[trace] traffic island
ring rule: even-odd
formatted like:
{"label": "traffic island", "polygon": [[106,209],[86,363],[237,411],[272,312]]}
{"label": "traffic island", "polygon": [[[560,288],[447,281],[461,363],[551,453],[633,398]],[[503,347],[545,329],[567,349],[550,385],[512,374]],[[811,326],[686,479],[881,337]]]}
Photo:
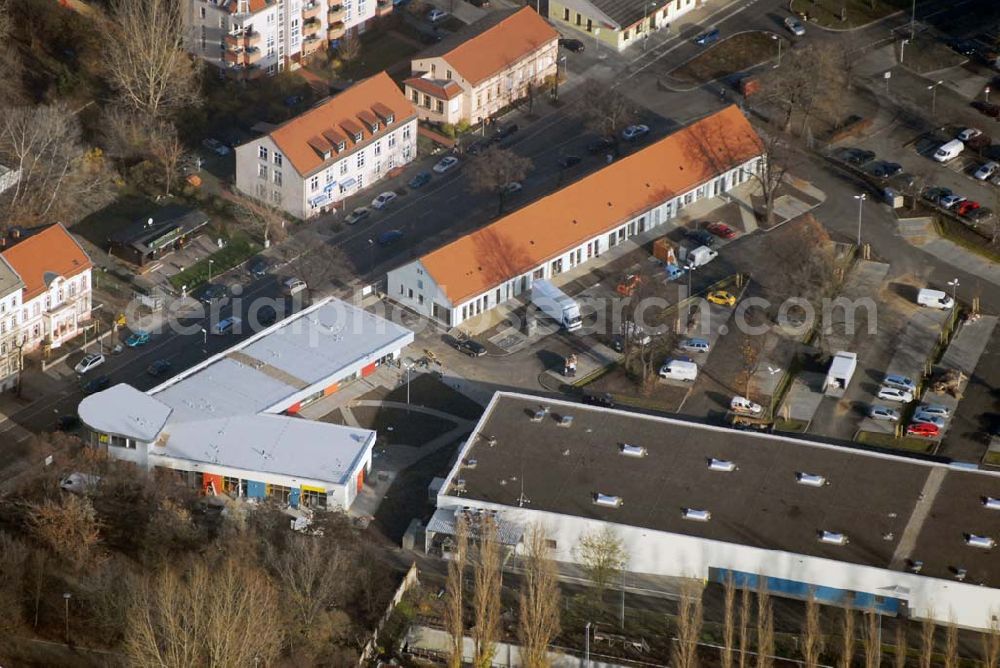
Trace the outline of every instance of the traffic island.
{"label": "traffic island", "polygon": [[667,75],[668,79],[678,83],[693,84],[704,84],[748,70],[778,57],[778,42],[785,42],[784,38],[769,32],[754,31],[736,34],[711,47],[707,50],[676,68]]}

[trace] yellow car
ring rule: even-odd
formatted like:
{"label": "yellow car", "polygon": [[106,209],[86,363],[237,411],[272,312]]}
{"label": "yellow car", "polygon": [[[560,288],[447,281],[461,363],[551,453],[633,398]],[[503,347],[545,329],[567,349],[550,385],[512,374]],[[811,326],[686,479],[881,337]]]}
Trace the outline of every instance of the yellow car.
{"label": "yellow car", "polygon": [[707,300],[714,304],[728,306],[734,306],[736,303],[736,297],[729,293],[730,292],[719,290],[721,291],[713,291],[707,295]]}

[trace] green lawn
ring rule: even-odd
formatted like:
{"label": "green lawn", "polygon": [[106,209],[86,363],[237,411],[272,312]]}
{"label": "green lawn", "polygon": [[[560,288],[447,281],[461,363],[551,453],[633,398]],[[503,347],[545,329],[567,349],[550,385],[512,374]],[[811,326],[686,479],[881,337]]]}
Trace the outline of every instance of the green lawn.
{"label": "green lawn", "polygon": [[189,293],[208,280],[209,276],[209,260],[212,259],[211,270],[213,276],[218,276],[230,269],[240,264],[261,250],[261,245],[242,234],[232,236],[225,247],[169,278],[174,288],[179,290],[186,286]]}
{"label": "green lawn", "polygon": [[892,434],[864,431],[860,431],[856,437],[857,442],[867,445],[885,448],[903,450],[913,452],[926,454],[931,452],[935,446],[935,442],[924,438],[908,437],[897,438]]}
{"label": "green lawn", "polygon": [[383,70],[389,70],[397,66],[401,68],[405,67],[408,73],[410,57],[418,51],[418,47],[388,32],[374,32],[366,34],[363,38],[359,56],[340,71],[340,76],[347,79],[357,80],[369,77]]}
{"label": "green lawn", "polygon": [[706,83],[750,68],[777,57],[777,40],[773,39],[770,34],[762,32],[749,32],[735,35],[720,42],[668,74],[675,80],[692,83]]}
{"label": "green lawn", "polygon": [[[868,24],[874,21],[885,17],[901,9],[910,7],[910,0],[792,0],[791,7],[793,12],[801,12],[807,15],[808,21],[814,21],[824,27],[836,29],[849,29]],[[841,11],[846,7],[845,20],[841,22]]]}

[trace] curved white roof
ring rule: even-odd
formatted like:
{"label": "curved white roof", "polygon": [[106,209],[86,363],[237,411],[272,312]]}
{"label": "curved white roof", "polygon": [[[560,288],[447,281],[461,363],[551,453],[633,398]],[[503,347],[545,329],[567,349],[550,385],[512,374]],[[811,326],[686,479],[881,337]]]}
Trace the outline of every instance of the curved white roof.
{"label": "curved white roof", "polygon": [[156,438],[172,413],[172,408],[155,398],[123,382],[106,390],[84,398],[79,405],[78,412],[81,420],[90,427],[98,431],[123,436],[148,443]]}

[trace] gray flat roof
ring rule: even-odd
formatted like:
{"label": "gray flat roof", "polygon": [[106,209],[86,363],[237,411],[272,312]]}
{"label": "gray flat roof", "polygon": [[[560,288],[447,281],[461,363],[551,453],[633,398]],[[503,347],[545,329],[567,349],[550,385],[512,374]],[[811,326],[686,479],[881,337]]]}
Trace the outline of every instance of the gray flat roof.
{"label": "gray flat roof", "polygon": [[[1000,585],[995,552],[965,545],[966,533],[1000,539],[1000,511],[985,508],[984,497],[1000,497],[1000,476],[987,472],[799,439],[737,430],[524,395],[498,393],[478,425],[462,458],[476,460],[475,467],[456,465],[443,492],[454,497],[517,507],[522,488],[531,509],[884,568],[906,569],[910,559],[924,562],[922,574],[951,579],[956,568],[967,569],[967,582]],[[850,543],[839,547],[818,541],[821,530],[847,534]],[[711,511],[709,522],[695,522],[681,518],[685,507]],[[709,468],[712,458],[734,462],[739,469],[730,473]],[[621,497],[621,507],[595,505],[595,494]],[[812,487],[798,482],[802,473],[825,478],[827,484]],[[916,539],[913,550],[898,549],[907,526]],[[621,454],[623,444],[645,448],[646,456],[632,457]],[[543,405],[550,410],[538,423],[531,419]],[[573,417],[570,427],[559,426],[563,416]],[[464,491],[457,490],[456,479],[464,480]]]}
{"label": "gray flat roof", "polygon": [[[4,258],[0,255],[0,298],[5,297],[13,292],[24,288],[24,282]],[[3,165],[0,165],[1,170]]]}
{"label": "gray flat roof", "polygon": [[78,406],[78,412],[80,419],[92,428],[99,431],[128,437],[145,442],[154,440],[167,421],[171,413],[170,407],[145,393],[125,383],[120,383],[102,392],[84,398]]}

